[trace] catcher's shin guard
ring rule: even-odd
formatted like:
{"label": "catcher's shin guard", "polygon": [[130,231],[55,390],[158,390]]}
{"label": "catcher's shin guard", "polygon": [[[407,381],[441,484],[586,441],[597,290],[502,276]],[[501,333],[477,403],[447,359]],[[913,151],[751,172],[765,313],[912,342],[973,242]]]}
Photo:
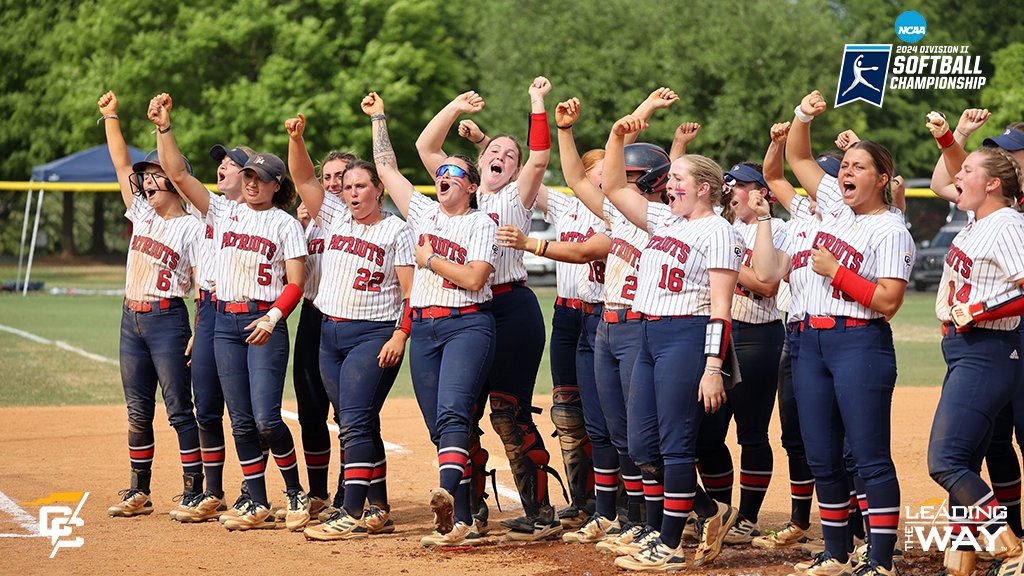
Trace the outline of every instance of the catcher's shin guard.
{"label": "catcher's shin guard", "polygon": [[491,422],[495,431],[502,440],[522,503],[526,517],[551,522],[554,518],[554,511],[549,502],[547,486],[547,473],[551,470],[548,464],[550,457],[543,445],[540,435],[532,423],[518,422],[515,417],[518,407],[518,401],[513,396],[492,392],[490,401],[491,411]]}
{"label": "catcher's shin guard", "polygon": [[594,477],[591,444],[584,425],[584,418],[578,390],[562,388],[553,393],[554,403],[551,409],[551,417],[560,444],[571,503],[577,509],[592,509],[595,493]]}
{"label": "catcher's shin guard", "polygon": [[482,433],[479,429],[470,434],[469,458],[467,464],[471,470],[471,491],[470,496],[471,502],[470,506],[474,519],[479,521],[486,525],[489,517],[489,510],[486,500],[488,496],[486,490],[487,478],[490,477],[495,487],[495,501],[500,512],[501,508],[496,489],[496,473],[494,469],[488,470],[487,465],[489,457],[489,452],[481,446],[479,438]]}

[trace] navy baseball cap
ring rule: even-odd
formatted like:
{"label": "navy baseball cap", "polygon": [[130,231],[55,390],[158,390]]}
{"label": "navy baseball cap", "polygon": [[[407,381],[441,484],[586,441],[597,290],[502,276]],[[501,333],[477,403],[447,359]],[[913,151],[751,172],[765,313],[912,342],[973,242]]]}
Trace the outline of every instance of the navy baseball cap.
{"label": "navy baseball cap", "polygon": [[734,164],[731,169],[724,174],[726,181],[751,182],[757,183],[763,188],[770,189],[760,170],[745,164]]}
{"label": "navy baseball cap", "polygon": [[[154,166],[162,168],[158,154],[158,150],[154,150],[149,152],[144,160],[133,164],[132,168],[133,172],[145,172],[148,166]],[[194,175],[192,167],[186,156],[182,155],[182,160],[184,161],[187,172],[191,175]]]}
{"label": "navy baseball cap", "polygon": [[294,185],[287,172],[284,162],[277,156],[273,154],[265,152],[256,152],[249,159],[241,170],[241,172],[252,171],[264,182],[277,181],[280,185],[282,190],[285,190],[290,195],[294,189]]}
{"label": "navy baseball cap", "polygon": [[816,160],[819,166],[823,169],[825,173],[833,177],[838,177],[841,161],[833,156],[827,155],[821,155]]}
{"label": "navy baseball cap", "polygon": [[1002,134],[993,138],[986,138],[983,142],[983,146],[994,147],[998,147],[1010,152],[1018,151],[1024,149],[1024,132],[1011,128],[1007,128]]}
{"label": "navy baseball cap", "polygon": [[241,147],[236,147],[229,150],[225,145],[217,144],[211,148],[209,153],[212,159],[220,163],[226,155],[240,167],[244,167],[250,158],[250,154],[246,150]]}

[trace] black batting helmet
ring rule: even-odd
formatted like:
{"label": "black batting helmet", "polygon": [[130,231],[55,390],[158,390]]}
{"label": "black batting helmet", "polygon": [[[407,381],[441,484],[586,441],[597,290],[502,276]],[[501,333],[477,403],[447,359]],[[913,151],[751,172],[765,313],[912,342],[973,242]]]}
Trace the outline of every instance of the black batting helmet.
{"label": "black batting helmet", "polygon": [[636,182],[637,186],[644,194],[655,193],[661,193],[665,191],[667,180],[667,173],[671,163],[668,155],[661,147],[648,143],[636,143],[625,146],[624,151],[625,171],[639,171],[644,172]]}

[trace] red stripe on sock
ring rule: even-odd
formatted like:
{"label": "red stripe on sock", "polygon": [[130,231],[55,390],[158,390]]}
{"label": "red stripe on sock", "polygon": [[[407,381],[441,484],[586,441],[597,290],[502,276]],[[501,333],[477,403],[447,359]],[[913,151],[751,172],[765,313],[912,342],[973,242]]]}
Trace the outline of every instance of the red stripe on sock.
{"label": "red stripe on sock", "polygon": [[377,479],[386,477],[387,473],[387,468],[386,464],[384,464],[374,468],[372,472],[372,479]]}
{"label": "red stripe on sock", "polygon": [[653,484],[643,483],[643,491],[645,496],[663,496],[664,492],[663,485],[659,484]]}
{"label": "red stripe on sock", "polygon": [[899,513],[892,513],[890,514],[870,514],[870,523],[873,528],[897,528],[899,521]]}
{"label": "red stripe on sock", "polygon": [[278,467],[288,467],[296,463],[297,460],[296,455],[293,451],[288,457],[280,458],[274,455],[274,460]]}
{"label": "red stripe on sock", "polygon": [[641,481],[624,481],[624,485],[627,491],[636,493],[634,492],[642,491],[643,485]]}
{"label": "red stripe on sock", "polygon": [[720,490],[733,487],[733,475],[724,476],[724,477],[714,478],[701,477],[701,479],[705,489],[714,490]]}
{"label": "red stripe on sock", "polygon": [[832,509],[819,507],[820,516],[822,520],[837,522],[844,522],[848,520],[849,516],[849,509],[845,507],[838,509]]}
{"label": "red stripe on sock", "polygon": [[791,494],[794,496],[809,496],[813,495],[815,485],[812,483],[807,484],[791,484]]}
{"label": "red stripe on sock", "polygon": [[370,480],[373,476],[373,471],[371,468],[353,467],[346,467],[344,473],[345,480],[353,479]]}
{"label": "red stripe on sock", "polygon": [[243,475],[248,476],[259,473],[264,471],[264,464],[261,460],[252,464],[246,465],[242,465]]}
{"label": "red stripe on sock", "polygon": [[744,485],[755,487],[763,487],[765,488],[769,486],[771,478],[771,474],[769,473],[762,475],[746,474],[740,473],[740,480],[741,486]]}
{"label": "red stripe on sock", "polygon": [[202,461],[202,454],[199,452],[195,452],[191,453],[180,453],[181,464],[189,464],[198,463]]}
{"label": "red stripe on sock", "polygon": [[222,462],[225,460],[225,450],[220,450],[218,451],[202,451],[202,458],[203,462],[207,463],[211,463]]}
{"label": "red stripe on sock", "polygon": [[618,482],[618,475],[614,474],[604,474],[595,472],[595,483],[599,486],[617,486]]}
{"label": "red stripe on sock", "polygon": [[305,461],[307,465],[326,465],[330,463],[331,458],[330,453],[320,454],[314,454],[304,453]]}
{"label": "red stripe on sock", "polygon": [[153,458],[156,449],[152,449],[140,450],[133,450],[129,449],[130,458],[137,459],[144,459]]}
{"label": "red stripe on sock", "polygon": [[692,508],[693,498],[677,498],[665,497],[663,506],[665,510],[683,513],[688,513]]}

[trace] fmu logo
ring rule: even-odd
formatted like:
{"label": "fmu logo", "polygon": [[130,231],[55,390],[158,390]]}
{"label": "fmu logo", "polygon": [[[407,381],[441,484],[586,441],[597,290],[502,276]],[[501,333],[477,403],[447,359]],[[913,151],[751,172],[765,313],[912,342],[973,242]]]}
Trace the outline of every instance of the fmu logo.
{"label": "fmu logo", "polygon": [[836,96],[835,108],[858,100],[869,103],[878,107],[882,107],[892,45],[853,45],[847,44],[845,48]]}

